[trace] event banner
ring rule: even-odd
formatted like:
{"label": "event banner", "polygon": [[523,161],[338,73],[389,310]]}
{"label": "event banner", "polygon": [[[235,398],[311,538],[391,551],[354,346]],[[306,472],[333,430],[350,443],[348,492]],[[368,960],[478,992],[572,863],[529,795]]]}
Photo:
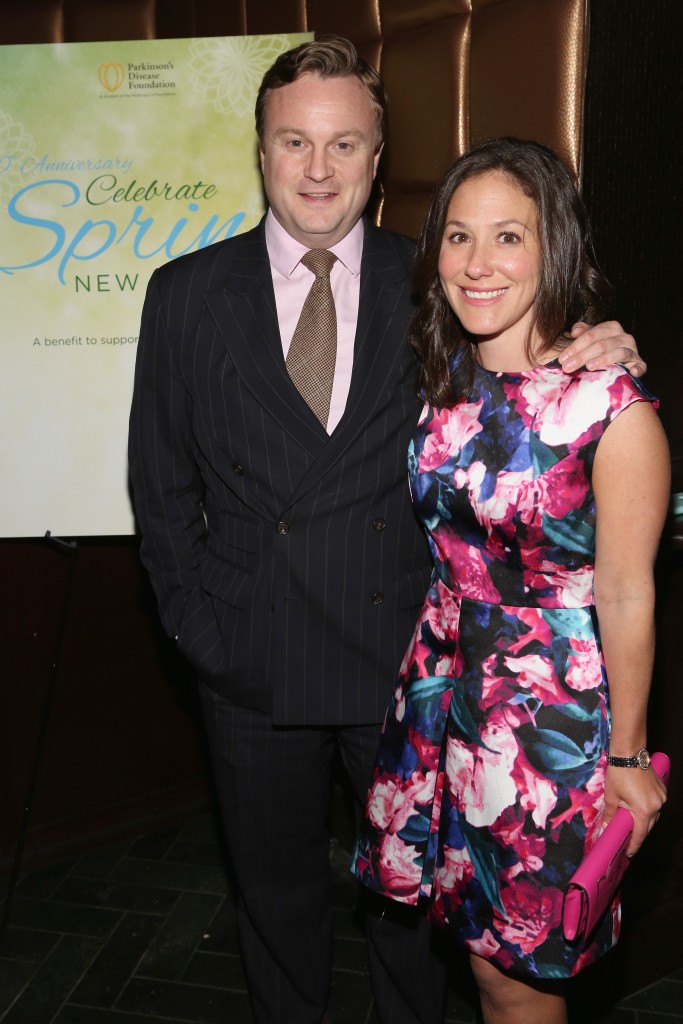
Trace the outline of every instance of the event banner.
{"label": "event banner", "polygon": [[254,226],[264,211],[254,127],[254,102],[260,79],[279,53],[312,37],[307,33],[272,36],[6,46],[0,50],[0,414],[2,431],[0,537],[114,535],[134,532],[126,460],[127,426],[141,309],[149,276],[160,264]]}

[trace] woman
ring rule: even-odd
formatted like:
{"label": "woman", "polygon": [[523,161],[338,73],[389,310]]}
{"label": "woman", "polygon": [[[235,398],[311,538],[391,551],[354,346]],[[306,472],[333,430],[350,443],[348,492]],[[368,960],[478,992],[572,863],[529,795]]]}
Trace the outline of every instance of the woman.
{"label": "woman", "polygon": [[567,1019],[564,1001],[554,982],[575,974],[613,946],[619,931],[619,897],[583,947],[563,941],[561,926],[562,896],[566,883],[618,806],[628,807],[636,821],[629,853],[637,851],[665,799],[665,789],[653,771],[619,765],[646,747],[646,709],[653,655],[653,566],[669,493],[667,444],[649,395],[620,367],[568,374],[561,367],[563,348],[574,321],[598,322],[607,285],[593,261],[584,211],[567,170],[545,146],[501,138],[464,155],[449,169],[432,203],[418,248],[415,281],[420,304],[412,328],[425,406],[408,458],[414,508],[427,529],[434,561],[432,581],[388,711],[352,870],[369,887],[406,904],[427,898],[430,915],[469,951],[486,1021],[498,1024],[560,1024]]}

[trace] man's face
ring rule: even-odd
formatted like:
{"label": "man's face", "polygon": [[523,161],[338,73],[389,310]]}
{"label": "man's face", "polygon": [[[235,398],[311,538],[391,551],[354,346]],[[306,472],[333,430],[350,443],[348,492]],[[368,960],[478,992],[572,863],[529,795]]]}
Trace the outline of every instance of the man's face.
{"label": "man's face", "polygon": [[261,159],[265,190],[273,214],[289,234],[308,248],[329,248],[341,240],[361,217],[369,197],[381,150],[377,148],[377,119],[371,102],[361,83],[353,76],[327,78],[308,73],[291,83],[273,90],[266,99]]}

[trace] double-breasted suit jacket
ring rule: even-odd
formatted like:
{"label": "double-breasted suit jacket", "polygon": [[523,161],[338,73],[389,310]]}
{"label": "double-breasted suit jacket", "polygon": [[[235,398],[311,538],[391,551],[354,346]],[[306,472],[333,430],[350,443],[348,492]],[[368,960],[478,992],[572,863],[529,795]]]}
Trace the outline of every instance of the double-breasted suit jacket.
{"label": "double-breasted suit jacket", "polygon": [[359,309],[351,386],[343,419],[329,437],[292,383],[285,367],[263,226],[172,261],[152,274],[144,306],[136,368],[130,439],[130,464],[137,516],[142,535],[141,557],[151,576],[165,628],[209,686],[238,705],[272,712],[274,724],[355,724],[382,721],[396,672],[426,590],[431,565],[427,545],[410,505],[406,467],[407,445],[420,410],[415,394],[415,365],[404,335],[412,313],[409,278],[413,247],[411,241],[365,223]]}

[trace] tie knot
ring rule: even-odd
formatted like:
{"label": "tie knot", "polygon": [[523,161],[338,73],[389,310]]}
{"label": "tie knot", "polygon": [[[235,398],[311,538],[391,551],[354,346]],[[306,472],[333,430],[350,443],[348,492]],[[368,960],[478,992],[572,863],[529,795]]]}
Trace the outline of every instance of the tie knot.
{"label": "tie knot", "polygon": [[332,268],[337,259],[336,255],[326,249],[312,249],[305,253],[301,259],[301,263],[314,273],[317,278],[323,277],[328,279]]}

